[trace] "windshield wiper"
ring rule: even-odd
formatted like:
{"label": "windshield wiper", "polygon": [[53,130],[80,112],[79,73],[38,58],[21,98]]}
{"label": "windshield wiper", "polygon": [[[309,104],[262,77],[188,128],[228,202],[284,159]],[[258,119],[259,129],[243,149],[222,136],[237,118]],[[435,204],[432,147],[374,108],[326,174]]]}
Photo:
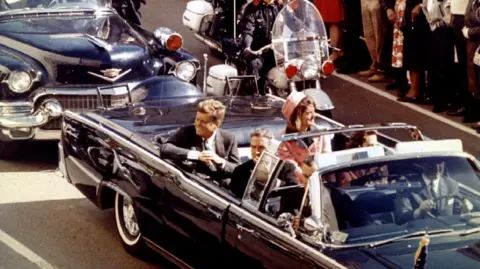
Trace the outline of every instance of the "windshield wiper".
{"label": "windshield wiper", "polygon": [[469,235],[480,232],[480,227],[476,227],[476,228],[467,229],[460,233],[460,236],[464,236]]}
{"label": "windshield wiper", "polygon": [[88,40],[98,48],[104,51],[111,51],[112,47],[109,43],[95,36],[93,36],[89,34],[84,34],[85,38],[86,36]]}
{"label": "windshield wiper", "polygon": [[421,236],[426,234],[430,235],[437,234],[450,233],[455,231],[452,229],[437,229],[439,230],[425,231],[419,231],[403,235],[388,239],[379,241],[372,243],[368,244],[368,246],[373,247],[394,242],[403,239],[413,237]]}

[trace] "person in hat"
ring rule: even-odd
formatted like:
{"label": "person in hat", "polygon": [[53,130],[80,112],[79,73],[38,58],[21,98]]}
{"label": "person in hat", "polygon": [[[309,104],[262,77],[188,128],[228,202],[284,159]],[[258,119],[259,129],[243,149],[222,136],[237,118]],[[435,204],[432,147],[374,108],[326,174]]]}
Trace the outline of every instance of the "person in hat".
{"label": "person in hat", "polygon": [[[312,161],[311,165],[304,163],[306,158],[320,152],[324,153],[331,152],[331,140],[333,136],[329,135],[325,136],[319,136],[311,138],[305,138],[300,141],[285,141],[280,144],[277,152],[280,159],[288,161],[292,163],[296,166],[295,172],[300,183],[306,183],[311,174],[316,170]],[[316,115],[315,110],[315,103],[313,99],[307,96],[302,92],[292,92],[288,97],[282,109],[283,114],[287,120],[287,126],[284,132],[287,133],[308,132],[315,128],[315,119]]]}

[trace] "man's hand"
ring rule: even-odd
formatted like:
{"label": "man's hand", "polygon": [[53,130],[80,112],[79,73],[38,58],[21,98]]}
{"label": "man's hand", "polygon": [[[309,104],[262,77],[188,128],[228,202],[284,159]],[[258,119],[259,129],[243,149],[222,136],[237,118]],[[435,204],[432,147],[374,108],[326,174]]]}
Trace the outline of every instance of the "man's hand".
{"label": "man's hand", "polygon": [[308,182],[308,178],[317,170],[316,164],[314,163],[311,164],[313,165],[309,165],[305,163],[302,163],[301,165],[303,180],[303,184],[306,186]]}
{"label": "man's hand", "polygon": [[215,163],[215,164],[223,166],[226,162],[226,160],[225,159],[218,156],[215,152],[211,151],[202,151],[199,156],[199,160],[207,164],[211,162]]}
{"label": "man's hand", "polygon": [[420,204],[419,208],[417,208],[414,212],[414,217],[415,219],[419,217],[421,213],[429,211],[435,208],[436,207],[436,203],[432,200],[425,200]]}
{"label": "man's hand", "polygon": [[391,23],[395,23],[397,21],[397,17],[396,12],[392,9],[390,8],[386,10],[386,12],[388,19]]}
{"label": "man's hand", "polygon": [[465,38],[468,39],[469,39],[469,33],[468,35],[469,27],[468,29],[465,25],[462,30],[462,32]]}
{"label": "man's hand", "polygon": [[421,14],[422,10],[422,8],[420,4],[418,4],[412,11],[412,22],[414,22],[417,17]]}

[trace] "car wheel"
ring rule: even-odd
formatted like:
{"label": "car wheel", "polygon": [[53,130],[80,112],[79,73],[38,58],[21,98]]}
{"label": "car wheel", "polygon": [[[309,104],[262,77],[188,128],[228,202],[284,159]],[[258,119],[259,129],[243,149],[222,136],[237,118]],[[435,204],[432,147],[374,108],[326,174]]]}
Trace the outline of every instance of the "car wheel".
{"label": "car wheel", "polygon": [[117,228],[118,233],[122,241],[122,243],[126,251],[134,255],[138,255],[144,250],[146,246],[141,234],[138,223],[137,211],[134,204],[131,199],[122,195],[117,192],[115,198],[115,216]]}
{"label": "car wheel", "polygon": [[12,157],[16,154],[20,144],[18,141],[10,142],[0,141],[0,159],[7,159]]}

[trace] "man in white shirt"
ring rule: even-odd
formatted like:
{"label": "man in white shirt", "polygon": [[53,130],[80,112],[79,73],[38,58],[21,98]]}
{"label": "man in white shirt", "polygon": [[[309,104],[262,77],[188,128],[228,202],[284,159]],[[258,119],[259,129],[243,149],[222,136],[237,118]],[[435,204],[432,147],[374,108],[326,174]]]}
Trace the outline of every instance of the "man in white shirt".
{"label": "man in white shirt", "polygon": [[423,172],[421,176],[422,190],[413,192],[408,190],[402,192],[398,192],[395,201],[395,219],[397,224],[402,224],[409,221],[430,216],[445,216],[452,215],[456,212],[463,212],[467,210],[466,203],[463,199],[457,199],[461,196],[458,189],[458,183],[454,180],[445,176],[445,163],[431,160],[422,162]]}
{"label": "man in white shirt", "polygon": [[237,143],[234,134],[220,128],[226,113],[226,107],[220,102],[213,99],[209,99],[198,104],[195,124],[182,127],[163,144],[160,150],[160,157],[180,161],[192,161],[199,164],[197,167],[197,171],[212,175],[220,173],[224,176],[228,177],[240,163]]}

